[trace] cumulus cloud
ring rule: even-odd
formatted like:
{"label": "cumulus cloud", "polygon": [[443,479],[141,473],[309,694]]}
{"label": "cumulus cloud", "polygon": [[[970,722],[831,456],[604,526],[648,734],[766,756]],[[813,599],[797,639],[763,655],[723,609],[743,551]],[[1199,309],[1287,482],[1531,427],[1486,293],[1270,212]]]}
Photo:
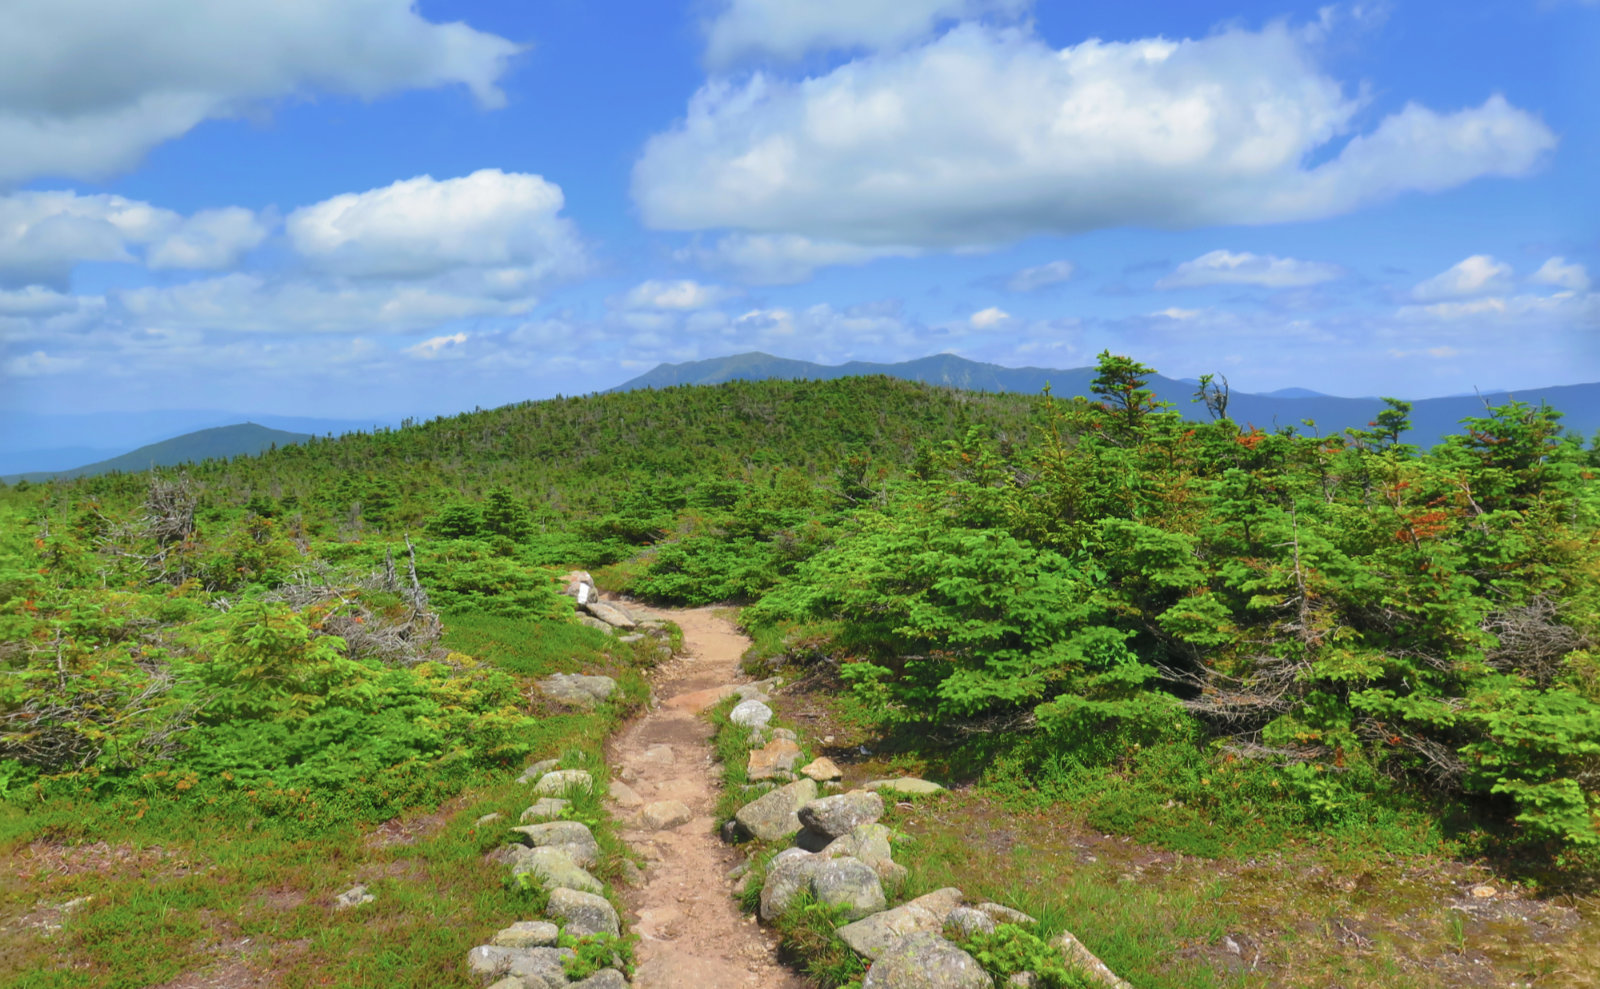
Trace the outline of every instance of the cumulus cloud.
{"label": "cumulus cloud", "polygon": [[79,369],[86,363],[83,357],[73,357],[53,356],[43,351],[37,350],[8,358],[2,366],[6,375],[19,378],[45,376],[65,373]]}
{"label": "cumulus cloud", "polygon": [[1075,272],[1075,266],[1071,261],[1059,260],[1023,269],[1015,273],[1007,282],[1007,288],[1015,292],[1032,292],[1069,280]]}
{"label": "cumulus cloud", "polygon": [[1031,0],[794,0],[726,0],[707,28],[706,62],[717,69],[751,57],[765,56],[792,61],[818,50],[892,47],[927,37],[942,22],[973,19],[990,13],[1013,18],[1031,7]]}
{"label": "cumulus cloud", "polygon": [[705,309],[722,301],[731,294],[727,289],[717,286],[705,285],[692,280],[680,280],[670,281],[648,280],[631,289],[621,300],[624,308],[637,309],[691,310]]}
{"label": "cumulus cloud", "polygon": [[969,318],[969,325],[975,329],[982,330],[989,330],[1005,322],[1010,319],[1010,314],[996,307],[989,307],[972,314]]}
{"label": "cumulus cloud", "polygon": [[183,221],[149,248],[146,257],[146,265],[153,269],[219,269],[233,267],[244,253],[261,244],[269,234],[269,228],[253,211],[239,207],[228,207],[220,209],[201,211]]}
{"label": "cumulus cloud", "polygon": [[1567,263],[1564,257],[1557,256],[1549,259],[1528,279],[1535,283],[1556,286],[1570,291],[1587,292],[1591,285],[1590,279],[1585,267],[1578,263]]}
{"label": "cumulus cloud", "polygon": [[559,214],[565,202],[561,188],[537,175],[483,169],[461,178],[439,180],[422,176],[364,192],[343,194],[293,211],[285,222],[291,243],[302,256],[322,270],[351,276],[405,278],[428,277],[468,267],[494,270],[512,283],[517,273],[535,279],[575,273],[585,265],[585,252],[572,222]]}
{"label": "cumulus cloud", "polygon": [[1251,285],[1272,288],[1304,287],[1335,280],[1343,276],[1344,270],[1338,265],[1242,252],[1237,253],[1219,249],[1178,265],[1173,272],[1157,281],[1156,287],[1162,289],[1187,288],[1214,285]]}
{"label": "cumulus cloud", "polygon": [[1313,44],[1286,25],[1227,30],[1201,39],[1084,43],[1056,50],[1029,31],[963,24],[924,46],[860,58],[817,77],[794,81],[769,73],[710,80],[693,96],[682,121],[648,141],[634,169],[631,192],[648,226],[669,230],[730,229],[756,235],[794,235],[823,243],[927,248],[982,247],[1037,234],[1067,234],[1127,224],[1169,228],[1309,220],[1343,213],[1410,191],[1438,191],[1486,176],[1521,176],[1538,167],[1556,144],[1555,135],[1537,118],[1494,95],[1478,106],[1444,112],[1409,104],[1314,165],[1307,164],[1351,132],[1361,103],[1316,64]]}
{"label": "cumulus cloud", "polygon": [[1463,298],[1506,290],[1511,284],[1512,268],[1488,255],[1472,255],[1442,272],[1417,284],[1411,291],[1412,299],[1423,302]]}
{"label": "cumulus cloud", "polygon": [[760,285],[793,284],[809,280],[818,268],[837,265],[857,265],[887,257],[912,257],[922,253],[918,248],[901,245],[883,245],[871,246],[810,238],[794,234],[748,234],[736,233],[721,237],[710,247],[694,247],[681,252],[681,257],[713,270],[726,272],[745,283]]}
{"label": "cumulus cloud", "polygon": [[459,356],[469,337],[465,332],[457,332],[453,334],[432,337],[404,349],[405,353],[415,357],[427,360],[437,359],[443,356]]}
{"label": "cumulus cloud", "polygon": [[258,0],[198,4],[185,0],[10,0],[0,36],[0,148],[0,185],[43,176],[101,177],[131,167],[153,146],[184,134],[205,120],[234,116],[265,103],[322,92],[371,99],[403,89],[463,84],[486,106],[498,106],[504,98],[495,84],[519,46],[461,23],[434,24],[419,15],[413,0],[327,0],[287,3]]}

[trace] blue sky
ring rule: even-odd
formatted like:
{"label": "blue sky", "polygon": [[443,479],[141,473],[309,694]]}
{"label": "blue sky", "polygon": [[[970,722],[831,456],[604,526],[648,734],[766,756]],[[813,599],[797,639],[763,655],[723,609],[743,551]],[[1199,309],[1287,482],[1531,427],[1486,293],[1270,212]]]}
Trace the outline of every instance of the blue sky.
{"label": "blue sky", "polygon": [[1109,347],[1179,377],[1219,371],[1245,392],[1298,385],[1336,394],[1431,395],[1600,380],[1600,68],[1600,2],[1573,0],[1425,3],[1074,4],[1021,0],[690,0],[686,2],[317,0],[204,4],[188,0],[19,0],[0,12],[0,409],[51,412],[195,408],[331,416],[426,415],[609,387],[657,364],[757,350],[814,361],[902,360],[945,351],[1009,365],[1080,367]]}

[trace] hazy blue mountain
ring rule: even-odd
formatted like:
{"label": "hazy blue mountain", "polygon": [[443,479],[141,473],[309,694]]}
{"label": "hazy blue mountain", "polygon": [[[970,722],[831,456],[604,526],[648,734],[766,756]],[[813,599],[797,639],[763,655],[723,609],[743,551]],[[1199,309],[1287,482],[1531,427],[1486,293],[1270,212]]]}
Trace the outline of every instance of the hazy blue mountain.
{"label": "hazy blue mountain", "polygon": [[[285,416],[213,410],[153,410],[132,412],[62,414],[0,411],[0,455],[5,456],[0,473],[62,470],[192,432],[248,422],[272,429],[304,434],[338,434],[398,426],[399,422],[378,418],[364,420]],[[31,459],[20,459],[25,452]]]}
{"label": "hazy blue mountain", "polygon": [[171,466],[210,459],[259,454],[275,446],[293,445],[311,438],[309,434],[272,429],[252,422],[196,431],[142,447],[121,455],[62,471],[30,471],[4,477],[8,484],[24,478],[30,481],[83,477],[113,472],[138,472],[157,466]]}
{"label": "hazy blue mountain", "polygon": [[[771,378],[820,380],[847,376],[877,374],[978,391],[1037,393],[1048,383],[1056,396],[1089,395],[1094,369],[1009,368],[945,354],[892,364],[855,362],[839,365],[823,365],[748,352],[728,357],[660,366],[620,385],[612,391]],[[1385,405],[1377,398],[1340,398],[1301,388],[1285,388],[1269,394],[1232,393],[1228,413],[1235,421],[1271,430],[1291,425],[1306,434],[1312,431],[1302,420],[1314,420],[1316,433],[1327,435],[1370,424]],[[1461,430],[1460,419],[1482,414],[1486,403],[1501,404],[1509,397],[1504,391],[1415,400],[1412,416],[1413,428],[1404,440],[1426,448]],[[1543,401],[1564,412],[1563,426],[1587,438],[1600,431],[1600,383],[1527,389],[1513,393],[1515,398],[1536,405]],[[1193,402],[1195,383],[1156,375],[1147,386],[1189,419],[1205,419],[1204,406]]]}

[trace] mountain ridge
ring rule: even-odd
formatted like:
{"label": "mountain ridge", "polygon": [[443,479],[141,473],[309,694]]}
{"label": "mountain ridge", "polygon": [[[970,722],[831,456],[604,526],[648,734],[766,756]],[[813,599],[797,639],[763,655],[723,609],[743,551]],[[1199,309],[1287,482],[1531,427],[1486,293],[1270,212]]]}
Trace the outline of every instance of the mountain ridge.
{"label": "mountain ridge", "polygon": [[117,471],[130,473],[159,467],[246,455],[257,455],[277,446],[294,445],[311,439],[313,435],[272,429],[255,423],[242,423],[195,431],[144,446],[120,455],[66,470],[24,472],[7,475],[0,479],[9,484],[23,479],[31,483],[91,476]]}

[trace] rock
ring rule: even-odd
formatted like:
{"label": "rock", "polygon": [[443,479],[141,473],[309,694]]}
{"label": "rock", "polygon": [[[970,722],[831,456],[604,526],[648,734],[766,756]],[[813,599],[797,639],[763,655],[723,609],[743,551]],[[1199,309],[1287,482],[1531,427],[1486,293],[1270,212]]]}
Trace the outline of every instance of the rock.
{"label": "rock", "polygon": [[646,878],[645,871],[631,860],[624,859],[619,867],[620,878],[624,884],[633,887],[637,887],[643,884]]}
{"label": "rock", "polygon": [[619,970],[609,968],[600,970],[587,978],[571,984],[567,989],[625,989],[628,985],[627,980]]}
{"label": "rock", "polygon": [[565,932],[576,937],[600,933],[618,936],[620,932],[619,919],[615,910],[603,896],[563,888],[554,890],[550,894],[546,910],[548,916],[564,921]]}
{"label": "rock", "polygon": [[832,906],[846,907],[844,915],[848,920],[854,921],[883,910],[887,903],[878,875],[871,867],[850,856],[830,859],[814,860],[816,864],[810,869],[810,886],[817,901]]}
{"label": "rock", "polygon": [[998,924],[1004,923],[1022,926],[1038,924],[1037,919],[1025,913],[994,902],[983,902],[974,907],[988,916]]}
{"label": "rock", "polygon": [[540,796],[562,796],[572,789],[590,789],[593,785],[593,777],[586,770],[556,770],[544,774],[534,786],[533,793]]}
{"label": "rock", "polygon": [[514,866],[526,852],[527,848],[519,843],[503,845],[485,854],[485,859],[490,862],[507,866]]}
{"label": "rock", "polygon": [[868,823],[856,826],[849,834],[830,842],[820,853],[826,857],[851,856],[873,868],[884,881],[898,881],[905,878],[908,870],[893,861],[888,828],[880,823]]}
{"label": "rock", "polygon": [[547,759],[533,763],[526,767],[517,782],[522,783],[527,783],[535,781],[559,767],[559,759]]}
{"label": "rock", "polygon": [[335,908],[341,910],[353,908],[374,901],[375,897],[369,893],[367,885],[357,884],[337,896],[334,902]]}
{"label": "rock", "polygon": [[632,809],[642,806],[643,800],[633,789],[623,782],[614,780],[609,785],[609,795],[611,800],[620,807],[626,809]]}
{"label": "rock", "polygon": [[986,913],[974,908],[962,906],[953,909],[947,918],[947,926],[958,930],[963,938],[969,938],[978,933],[990,934],[996,930],[996,922]]}
{"label": "rock", "polygon": [[679,694],[667,700],[664,705],[670,709],[682,710],[692,714],[698,714],[714,706],[736,691],[730,684],[718,687]]}
{"label": "rock", "polygon": [[804,779],[773,790],[741,808],[735,815],[734,822],[739,833],[765,841],[778,841],[800,830],[798,808],[816,797],[816,784],[812,780]]}
{"label": "rock", "polygon": [[675,762],[675,756],[673,748],[666,744],[655,744],[646,748],[638,760],[659,768],[671,768]]}
{"label": "rock", "polygon": [[776,728],[772,730],[772,737],[791,741],[798,742],[798,736],[793,730],[785,728]]}
{"label": "rock", "polygon": [[560,817],[571,805],[571,801],[561,798],[545,797],[540,799],[524,810],[520,816],[519,821],[524,824],[555,819]]}
{"label": "rock", "polygon": [[532,847],[555,847],[566,851],[577,864],[585,868],[593,867],[599,860],[599,847],[588,827],[580,822],[572,821],[554,821],[546,823],[515,827],[510,830],[520,836],[523,843]]}
{"label": "rock", "polygon": [[744,701],[753,700],[765,701],[768,693],[776,682],[776,678],[770,679],[748,684],[739,685],[732,690]]}
{"label": "rock", "polygon": [[766,726],[772,719],[773,713],[770,707],[758,700],[744,700],[733,708],[729,715],[729,720],[736,725],[748,728],[758,728]]}
{"label": "rock", "polygon": [[821,757],[800,768],[799,773],[820,783],[842,779],[843,772],[832,760],[825,757]]}
{"label": "rock", "polygon": [[536,686],[545,696],[562,705],[591,710],[611,696],[616,690],[616,681],[610,677],[575,674],[555,674],[536,682]]}
{"label": "rock", "polygon": [[790,848],[779,853],[769,861],[759,901],[759,915],[761,919],[769,921],[781,915],[795,898],[810,887],[811,874],[819,861],[813,854],[800,849]]}
{"label": "rock", "polygon": [[467,964],[470,972],[485,983],[506,976],[520,980],[520,986],[540,989],[558,989],[567,985],[562,959],[573,954],[572,950],[548,947],[516,948],[490,945],[475,947],[468,953]]}
{"label": "rock", "polygon": [[843,941],[859,954],[870,959],[876,959],[884,955],[901,939],[916,933],[936,934],[943,930],[948,916],[962,901],[962,892],[955,888],[944,888],[924,895],[893,908],[840,927],[836,932]]}
{"label": "rock", "polygon": [[615,628],[632,629],[636,627],[636,622],[623,610],[617,606],[596,600],[591,600],[583,606],[591,615],[610,626]]}
{"label": "rock", "polygon": [[1008,977],[1006,984],[1007,989],[1033,989],[1038,983],[1034,973],[1025,971],[1016,973]]}
{"label": "rock", "polygon": [[546,947],[555,945],[560,931],[555,924],[543,921],[521,921],[497,932],[492,940],[491,945],[515,948]]}
{"label": "rock", "polygon": [[861,789],[872,791],[887,791],[897,795],[920,796],[943,792],[945,788],[938,784],[917,778],[903,778],[875,780],[862,785]]}
{"label": "rock", "polygon": [[647,829],[657,831],[675,828],[687,823],[693,818],[689,808],[680,801],[669,800],[655,802],[644,805],[640,812],[640,821]]}
{"label": "rock", "polygon": [[631,633],[617,637],[618,641],[625,644],[632,644],[645,640],[645,635],[637,633]]}
{"label": "rock", "polygon": [[475,828],[480,828],[499,821],[504,820],[504,815],[498,812],[491,812],[491,813],[483,815],[475,820],[474,825]]}
{"label": "rock", "polygon": [[497,981],[490,985],[487,989],[525,989],[524,984],[522,979],[508,976]]}
{"label": "rock", "polygon": [[771,739],[771,734],[766,728],[757,728],[750,731],[746,738],[746,744],[751,748],[759,748],[767,744]]}
{"label": "rock", "polygon": [[771,778],[782,772],[791,772],[801,755],[801,750],[795,742],[784,739],[773,739],[760,749],[754,750],[749,753],[747,776],[750,780]]}
{"label": "rock", "polygon": [[572,597],[582,603],[598,597],[592,577],[587,571],[575,570],[567,573],[562,579],[565,585],[561,593],[566,596]]}
{"label": "rock", "polygon": [[862,983],[862,989],[992,989],[993,981],[975,959],[964,951],[932,932],[918,931],[900,939],[871,965]]}
{"label": "rock", "polygon": [[578,623],[585,626],[610,635],[613,631],[612,626],[603,621],[590,615],[584,614],[579,614],[574,617]]}
{"label": "rock", "polygon": [[578,864],[567,850],[567,846],[540,846],[524,850],[512,867],[512,875],[530,875],[546,890],[563,888],[590,893],[604,893],[604,886],[600,881]]}
{"label": "rock", "polygon": [[842,794],[820,798],[803,805],[798,812],[798,818],[805,829],[825,835],[831,840],[847,835],[859,825],[874,823],[883,815],[885,809],[882,798],[875,793],[857,790]]}
{"label": "rock", "polygon": [[727,871],[724,876],[725,880],[730,882],[735,881],[743,877],[749,872],[751,865],[750,860],[746,860],[739,863]]}
{"label": "rock", "polygon": [[1099,959],[1085,947],[1069,932],[1063,932],[1050,942],[1051,946],[1058,949],[1068,967],[1080,971],[1091,980],[1110,989],[1132,989],[1131,985],[1117,976]]}

